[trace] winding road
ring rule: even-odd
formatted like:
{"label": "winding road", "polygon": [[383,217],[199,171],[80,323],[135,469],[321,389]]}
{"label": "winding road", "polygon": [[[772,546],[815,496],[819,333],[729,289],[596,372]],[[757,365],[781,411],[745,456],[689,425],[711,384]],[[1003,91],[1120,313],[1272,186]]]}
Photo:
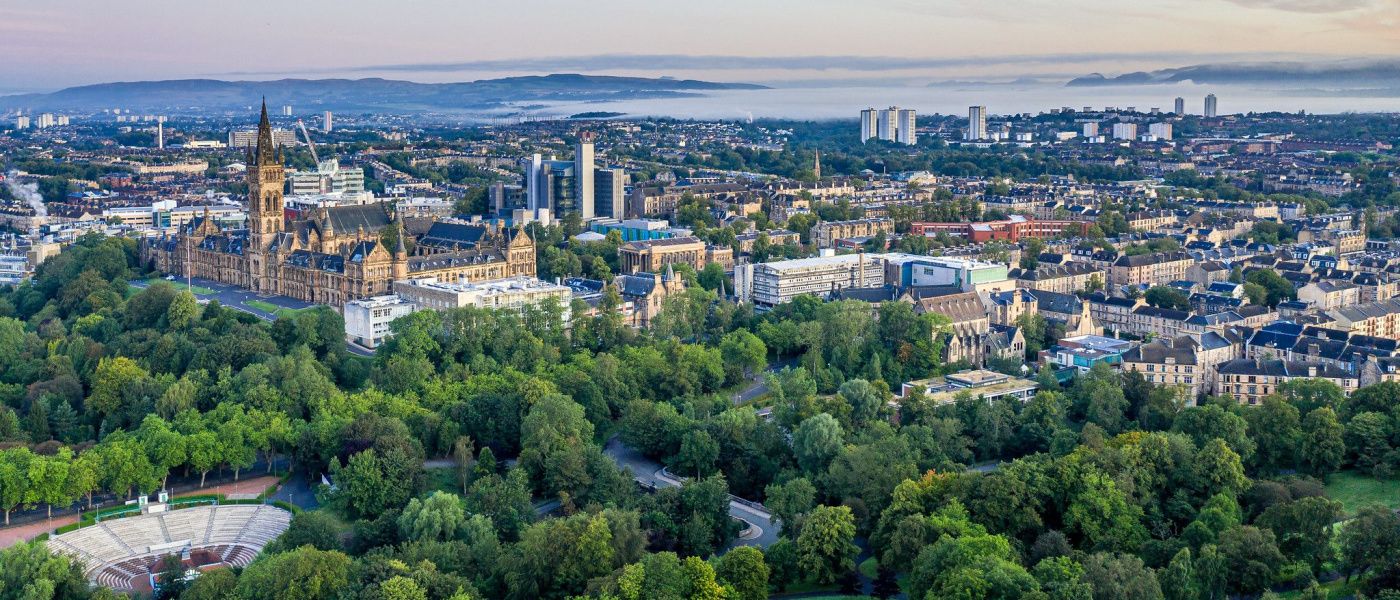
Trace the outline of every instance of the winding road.
{"label": "winding road", "polygon": [[[761,504],[742,499],[731,495],[728,512],[731,517],[747,523],[750,529],[730,543],[730,547],[741,546],[755,546],[763,549],[777,542],[781,526]],[[644,456],[638,451],[623,444],[619,437],[615,436],[609,439],[603,451],[619,466],[630,469],[638,483],[652,488],[669,487],[679,487],[683,481],[664,472],[663,465]]]}

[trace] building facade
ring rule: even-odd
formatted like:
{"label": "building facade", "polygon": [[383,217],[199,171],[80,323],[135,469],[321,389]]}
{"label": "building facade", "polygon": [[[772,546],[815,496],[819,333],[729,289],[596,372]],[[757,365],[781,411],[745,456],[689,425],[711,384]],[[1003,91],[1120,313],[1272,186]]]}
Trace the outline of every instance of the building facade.
{"label": "building facade", "polygon": [[[247,228],[226,230],[207,214],[175,234],[142,240],[141,256],[149,266],[167,273],[208,279],[266,294],[274,294],[341,308],[349,301],[389,294],[395,281],[413,276],[432,276],[455,281],[476,281],[535,274],[535,245],[524,232],[486,226],[441,227],[435,222],[433,229],[462,230],[464,238],[455,243],[416,243],[413,256],[406,251],[404,226],[387,203],[321,208],[294,220],[287,218],[283,190],[285,180],[281,149],[274,140],[264,104],[255,147],[247,152]],[[393,250],[381,243],[381,232],[392,226],[400,232]]]}

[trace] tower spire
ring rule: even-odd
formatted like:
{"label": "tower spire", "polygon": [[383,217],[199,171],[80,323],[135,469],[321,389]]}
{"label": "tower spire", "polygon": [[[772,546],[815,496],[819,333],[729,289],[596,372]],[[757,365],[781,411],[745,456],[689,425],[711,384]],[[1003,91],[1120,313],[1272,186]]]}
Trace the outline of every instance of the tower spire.
{"label": "tower spire", "polygon": [[261,114],[258,128],[257,141],[255,156],[256,164],[261,165],[275,164],[276,154],[267,109],[265,96],[262,101]]}

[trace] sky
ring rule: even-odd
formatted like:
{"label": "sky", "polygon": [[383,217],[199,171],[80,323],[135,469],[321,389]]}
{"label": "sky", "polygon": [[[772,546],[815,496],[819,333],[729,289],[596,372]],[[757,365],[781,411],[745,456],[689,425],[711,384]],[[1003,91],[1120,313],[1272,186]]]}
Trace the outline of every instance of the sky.
{"label": "sky", "polygon": [[871,78],[892,80],[1017,77],[1072,77],[1091,72],[1117,73],[1211,62],[1400,56],[1400,0],[591,0],[213,0],[53,0],[0,2],[0,92],[44,91],[90,83],[180,78],[271,79],[284,77],[379,76],[420,81],[461,81],[513,75],[561,72],[689,77],[724,81],[801,82]]}

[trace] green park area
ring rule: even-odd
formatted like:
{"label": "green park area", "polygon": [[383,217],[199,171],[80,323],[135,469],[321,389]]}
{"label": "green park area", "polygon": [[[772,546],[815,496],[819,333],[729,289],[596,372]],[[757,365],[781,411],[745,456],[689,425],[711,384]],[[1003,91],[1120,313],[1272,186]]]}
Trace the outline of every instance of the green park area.
{"label": "green park area", "polygon": [[1400,508],[1400,480],[1395,479],[1375,478],[1352,471],[1344,471],[1332,475],[1327,479],[1326,486],[1327,496],[1342,503],[1346,514],[1353,515],[1363,507],[1374,504],[1380,504],[1392,509]]}

